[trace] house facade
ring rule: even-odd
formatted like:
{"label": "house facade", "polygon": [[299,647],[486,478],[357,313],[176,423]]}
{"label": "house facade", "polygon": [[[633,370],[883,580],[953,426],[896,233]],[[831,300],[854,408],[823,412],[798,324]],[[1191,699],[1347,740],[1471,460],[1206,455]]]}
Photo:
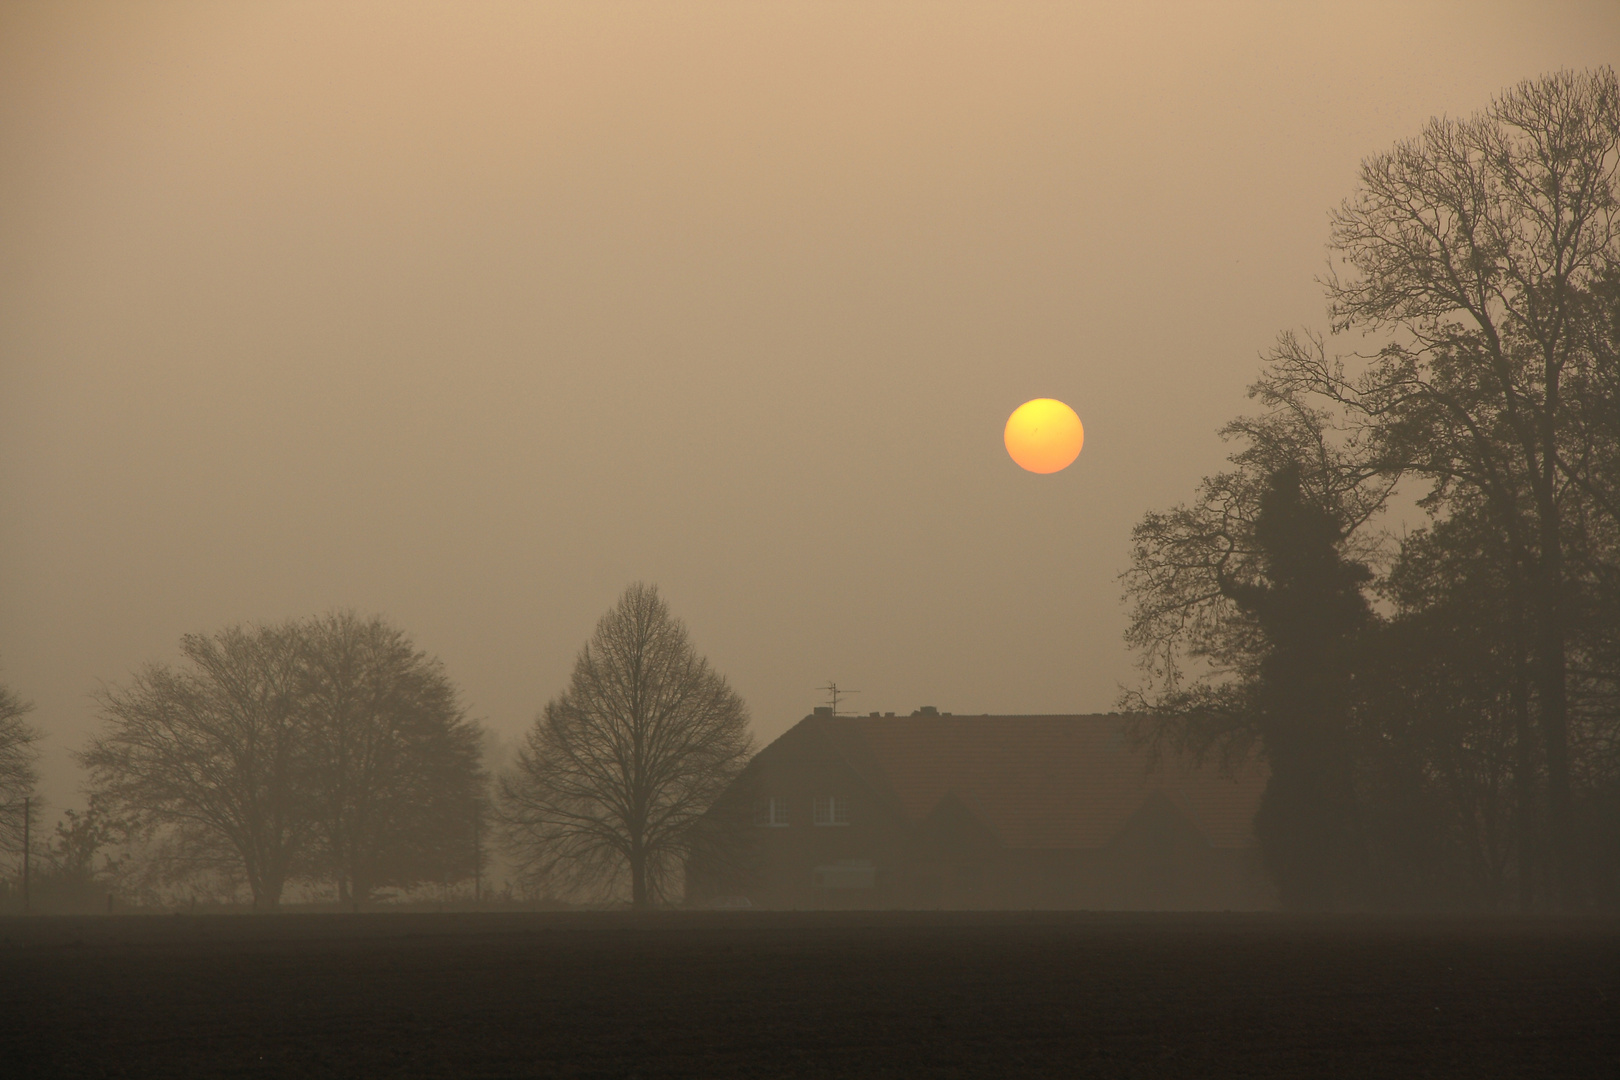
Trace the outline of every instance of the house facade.
{"label": "house facade", "polygon": [[1251,826],[1268,774],[1254,761],[1227,773],[1181,760],[1159,760],[1129,743],[1124,716],[1109,715],[845,717],[818,709],[760,752],[716,808],[735,838],[727,857],[697,857],[687,866],[687,900],[697,904],[724,901],[768,908],[955,908],[1262,909],[1275,904],[1259,861]]}

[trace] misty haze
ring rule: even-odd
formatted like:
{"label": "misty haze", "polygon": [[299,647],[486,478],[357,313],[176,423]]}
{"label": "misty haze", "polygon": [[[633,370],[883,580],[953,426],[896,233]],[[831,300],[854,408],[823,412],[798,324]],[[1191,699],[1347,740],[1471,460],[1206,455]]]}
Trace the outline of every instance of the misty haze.
{"label": "misty haze", "polygon": [[0,1074],[161,1076],[1611,1075],[1620,1051],[1620,8],[1605,2],[1073,5],[137,3],[103,0],[0,9],[0,1011]]}

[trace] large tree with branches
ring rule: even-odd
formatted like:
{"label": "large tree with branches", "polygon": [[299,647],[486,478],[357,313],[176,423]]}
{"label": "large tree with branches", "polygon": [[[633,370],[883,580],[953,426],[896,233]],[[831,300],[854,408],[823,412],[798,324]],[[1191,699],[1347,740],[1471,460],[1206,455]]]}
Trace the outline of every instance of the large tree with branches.
{"label": "large tree with branches", "polygon": [[1480,507],[1505,541],[1511,587],[1523,605],[1547,783],[1547,809],[1555,880],[1566,895],[1573,889],[1570,736],[1571,637],[1581,569],[1568,558],[1572,549],[1591,551],[1577,534],[1583,521],[1610,528],[1620,519],[1614,476],[1615,357],[1603,345],[1612,316],[1604,297],[1620,267],[1620,91],[1612,68],[1586,73],[1563,72],[1522,83],[1470,120],[1435,119],[1418,136],[1364,162],[1359,190],[1332,215],[1331,247],[1337,258],[1325,283],[1334,330],[1384,334],[1387,342],[1357,371],[1294,338],[1282,343],[1263,385],[1284,400],[1307,397],[1336,404],[1386,470],[1403,470],[1434,483],[1428,505],[1442,510],[1456,493]]}
{"label": "large tree with branches", "polygon": [[313,826],[309,868],[336,881],[340,900],[358,908],[380,886],[409,886],[420,882],[458,880],[473,872],[475,819],[484,800],[486,776],[480,765],[480,727],[468,719],[442,664],[417,649],[405,633],[382,618],[340,612],[310,620],[300,626],[300,707],[307,733],[305,748],[307,807]]}
{"label": "large tree with branches", "polygon": [[703,815],[745,766],[752,749],[746,706],[725,680],[692,647],[684,624],[673,616],[654,585],[632,584],[603,618],[577,658],[567,691],[547,704],[528,735],[515,768],[501,779],[500,799],[510,845],[527,872],[544,887],[562,895],[624,894],[638,907],[671,899],[676,875],[702,837]]}
{"label": "large tree with branches", "polygon": [[[1611,69],[1526,80],[1469,120],[1435,119],[1419,135],[1363,162],[1358,189],[1332,214],[1330,271],[1324,283],[1334,332],[1371,338],[1372,350],[1334,356],[1323,336],[1284,333],[1253,390],[1265,411],[1227,429],[1243,443],[1232,471],[1208,480],[1195,504],[1148,516],[1138,527],[1126,586],[1135,608],[1129,634],[1149,679],[1133,701],[1171,718],[1155,732],[1202,750],[1239,748],[1258,739],[1249,692],[1265,655],[1275,646],[1233,599],[1230,583],[1254,579],[1259,570],[1255,526],[1264,481],[1284,459],[1300,468],[1302,490],[1337,523],[1347,556],[1368,558],[1378,539],[1364,528],[1402,478],[1420,483],[1438,542],[1475,541],[1501,591],[1502,632],[1489,641],[1519,739],[1518,770],[1539,770],[1551,882],[1565,902],[1576,902],[1576,748],[1602,747],[1602,728],[1613,729],[1615,613],[1620,605],[1620,239],[1620,92]],[[1413,585],[1416,568],[1462,567],[1468,559],[1406,558],[1400,592],[1402,606],[1439,595]],[[1528,846],[1528,777],[1518,776],[1521,849]]]}
{"label": "large tree with branches", "polygon": [[142,834],[171,833],[186,865],[226,867],[245,876],[256,909],[275,909],[311,832],[307,729],[299,707],[301,653],[295,624],[253,627],[232,627],[211,636],[188,634],[181,643],[184,666],[148,665],[126,687],[109,689],[100,698],[105,728],[78,757],[91,773],[91,789],[100,802]]}
{"label": "large tree with branches", "polygon": [[150,867],[171,878],[211,869],[248,883],[256,908],[276,908],[289,879],[335,880],[340,898],[358,907],[378,886],[458,881],[472,874],[476,858],[474,824],[485,795],[486,777],[479,763],[479,726],[468,719],[441,664],[416,649],[405,634],[382,619],[339,613],[271,626],[232,627],[211,636],[189,635],[181,641],[182,665],[148,665],[127,685],[102,694],[103,730],[81,755],[98,806],[169,856]]}

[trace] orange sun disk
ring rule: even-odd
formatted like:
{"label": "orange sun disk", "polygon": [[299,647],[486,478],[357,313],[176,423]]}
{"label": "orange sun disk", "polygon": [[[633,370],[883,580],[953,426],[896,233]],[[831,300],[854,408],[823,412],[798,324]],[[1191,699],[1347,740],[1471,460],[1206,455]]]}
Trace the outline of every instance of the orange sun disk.
{"label": "orange sun disk", "polygon": [[1073,462],[1081,451],[1084,439],[1083,425],[1074,410],[1061,401],[1048,398],[1038,398],[1022,404],[1009,416],[1004,433],[1006,449],[1014,461],[1027,471],[1039,474],[1050,474],[1061,470]]}

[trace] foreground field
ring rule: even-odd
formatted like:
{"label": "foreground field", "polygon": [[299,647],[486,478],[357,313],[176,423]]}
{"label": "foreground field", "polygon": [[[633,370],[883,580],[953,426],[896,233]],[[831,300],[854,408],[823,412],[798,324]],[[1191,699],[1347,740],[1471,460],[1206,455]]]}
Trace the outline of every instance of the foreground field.
{"label": "foreground field", "polygon": [[1620,922],[1037,913],[744,913],[182,916],[0,920],[0,1074],[15,1076],[763,1077],[784,1076],[1620,1076]]}

